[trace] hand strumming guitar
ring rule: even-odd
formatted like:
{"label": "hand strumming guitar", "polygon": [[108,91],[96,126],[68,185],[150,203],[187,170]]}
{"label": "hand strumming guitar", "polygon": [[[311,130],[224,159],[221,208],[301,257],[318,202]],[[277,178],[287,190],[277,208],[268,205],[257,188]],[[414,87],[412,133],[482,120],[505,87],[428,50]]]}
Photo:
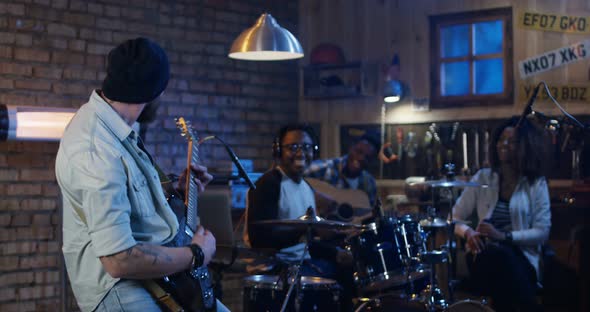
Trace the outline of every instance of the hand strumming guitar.
{"label": "hand strumming guitar", "polygon": [[212,233],[201,226],[199,226],[193,236],[191,242],[192,244],[196,244],[200,246],[203,252],[204,256],[204,260],[203,265],[207,265],[213,257],[216,251],[216,239]]}

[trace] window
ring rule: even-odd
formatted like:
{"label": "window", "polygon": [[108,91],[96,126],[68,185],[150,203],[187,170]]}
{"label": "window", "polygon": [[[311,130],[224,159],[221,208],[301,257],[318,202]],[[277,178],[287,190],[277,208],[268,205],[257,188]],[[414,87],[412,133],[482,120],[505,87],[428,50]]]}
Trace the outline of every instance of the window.
{"label": "window", "polygon": [[490,105],[512,105],[514,92],[513,81],[512,48],[512,8],[501,8],[488,10],[435,16],[430,17],[431,45],[430,53],[431,63],[431,106],[437,108],[457,106]]}

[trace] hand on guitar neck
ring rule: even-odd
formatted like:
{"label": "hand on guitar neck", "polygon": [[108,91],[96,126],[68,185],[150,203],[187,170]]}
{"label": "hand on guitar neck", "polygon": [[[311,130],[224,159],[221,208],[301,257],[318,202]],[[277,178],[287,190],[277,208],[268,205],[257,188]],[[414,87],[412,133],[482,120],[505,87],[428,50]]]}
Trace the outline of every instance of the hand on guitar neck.
{"label": "hand on guitar neck", "polygon": [[[193,180],[197,186],[197,191],[200,193],[204,191],[206,186],[213,180],[213,176],[207,172],[207,168],[203,166],[196,164],[191,164],[191,167]],[[179,178],[177,186],[177,190],[182,194],[186,194],[186,181],[188,174],[188,169],[185,169],[182,174]]]}
{"label": "hand on guitar neck", "polygon": [[[197,187],[197,192],[200,193],[204,191],[206,186],[213,178],[213,176],[207,172],[207,168],[197,164],[191,164],[190,166],[191,172],[189,176],[188,168],[184,170],[183,174],[180,176],[177,187],[178,191],[183,195],[187,193],[185,189],[186,185],[186,180],[190,175]],[[216,240],[212,233],[201,226],[198,226],[197,230],[192,238],[191,243],[199,245],[202,249],[205,257],[203,265],[206,265],[210,262],[214,255],[216,250]]]}

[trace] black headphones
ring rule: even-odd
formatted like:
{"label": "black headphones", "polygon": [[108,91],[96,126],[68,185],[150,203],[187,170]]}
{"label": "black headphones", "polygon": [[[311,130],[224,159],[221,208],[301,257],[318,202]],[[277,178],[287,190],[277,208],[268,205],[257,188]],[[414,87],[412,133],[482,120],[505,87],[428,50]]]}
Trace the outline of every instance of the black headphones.
{"label": "black headphones", "polygon": [[302,131],[308,134],[312,140],[313,148],[313,158],[316,159],[319,155],[319,147],[317,143],[317,139],[315,133],[311,127],[307,125],[303,124],[293,124],[282,127],[279,131],[278,135],[273,139],[272,148],[272,154],[273,158],[280,158],[282,154],[281,148],[283,136],[284,137],[288,131]]}

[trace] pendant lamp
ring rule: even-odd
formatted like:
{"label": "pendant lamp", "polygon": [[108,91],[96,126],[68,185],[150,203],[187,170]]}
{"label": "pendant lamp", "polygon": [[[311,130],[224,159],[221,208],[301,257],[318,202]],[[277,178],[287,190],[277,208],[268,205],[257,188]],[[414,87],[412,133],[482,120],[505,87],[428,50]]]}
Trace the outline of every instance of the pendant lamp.
{"label": "pendant lamp", "polygon": [[302,47],[296,38],[287,30],[281,27],[270,14],[264,13],[259,17],[254,26],[243,31],[233,43],[228,56],[233,59],[259,61],[273,61],[295,59],[302,58],[304,55]]}

